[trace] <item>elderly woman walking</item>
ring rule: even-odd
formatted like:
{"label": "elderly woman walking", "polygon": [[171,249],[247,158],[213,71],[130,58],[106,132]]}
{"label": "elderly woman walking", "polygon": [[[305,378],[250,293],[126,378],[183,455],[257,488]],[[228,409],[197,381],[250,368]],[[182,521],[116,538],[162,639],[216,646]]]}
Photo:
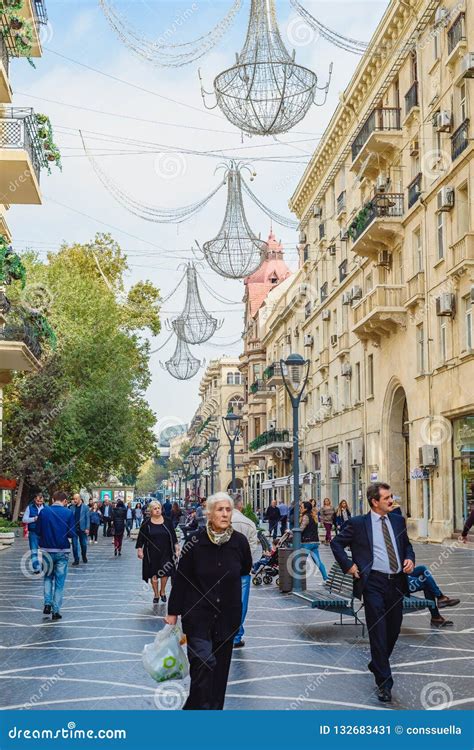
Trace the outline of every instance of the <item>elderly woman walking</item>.
{"label": "elderly woman walking", "polygon": [[157,604],[161,601],[166,603],[166,586],[168,578],[176,571],[174,559],[179,553],[179,547],[175,530],[171,520],[163,515],[161,503],[155,500],[148,505],[150,515],[143,523],[140,528],[136,544],[138,558],[142,560],[142,579],[151,582],[154,594],[153,604]]}
{"label": "elderly woman walking", "polygon": [[226,493],[218,493],[207,499],[207,526],[195,535],[196,541],[188,543],[180,560],[170,597],[166,622],[171,625],[176,625],[178,615],[182,616],[182,627],[186,635],[191,681],[190,692],[183,710],[219,710],[223,709],[233,647],[233,640],[240,626],[242,609],[241,596],[241,577],[249,575],[253,563],[248,539],[242,534],[234,530],[231,524],[233,501]]}

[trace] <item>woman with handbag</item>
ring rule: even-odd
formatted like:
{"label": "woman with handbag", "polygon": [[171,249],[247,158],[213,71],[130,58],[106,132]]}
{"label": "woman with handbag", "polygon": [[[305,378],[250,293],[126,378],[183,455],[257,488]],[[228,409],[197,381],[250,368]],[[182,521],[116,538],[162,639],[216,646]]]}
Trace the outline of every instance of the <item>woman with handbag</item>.
{"label": "woman with handbag", "polygon": [[175,573],[175,558],[179,553],[179,547],[175,530],[171,520],[163,515],[161,503],[155,500],[148,505],[150,514],[149,518],[144,520],[140,528],[136,544],[138,558],[142,560],[142,578],[146,581],[150,581],[154,592],[153,604],[166,601],[165,591],[168,578]]}
{"label": "woman with handbag", "polygon": [[241,577],[250,575],[252,558],[248,540],[243,534],[234,530],[231,524],[233,501],[226,493],[220,492],[207,499],[207,524],[205,528],[197,532],[186,546],[180,560],[171,593],[166,621],[169,625],[175,625],[179,614],[182,618],[182,627],[186,636],[191,681],[190,692],[183,710],[223,710],[234,639],[241,623],[242,605],[242,592]]}

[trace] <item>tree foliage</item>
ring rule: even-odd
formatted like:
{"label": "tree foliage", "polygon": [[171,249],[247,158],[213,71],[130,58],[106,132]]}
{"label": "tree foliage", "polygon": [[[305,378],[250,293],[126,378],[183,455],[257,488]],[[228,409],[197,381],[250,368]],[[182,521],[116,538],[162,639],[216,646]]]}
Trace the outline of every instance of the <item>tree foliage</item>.
{"label": "tree foliage", "polygon": [[23,257],[28,276],[28,288],[39,289],[50,303],[47,316],[57,338],[57,350],[47,355],[40,373],[17,375],[5,391],[5,406],[3,472],[11,476],[24,477],[28,484],[47,489],[59,486],[69,488],[104,480],[111,474],[136,476],[145,459],[154,454],[156,442],[153,430],[155,418],[145,399],[145,392],[150,382],[149,345],[143,335],[148,330],[155,334],[160,331],[159,292],[149,281],[138,282],[125,294],[124,276],[128,269],[125,255],[111,236],[98,234],[93,243],[63,245],[58,253],[49,255],[47,262],[41,262],[34,254]]}

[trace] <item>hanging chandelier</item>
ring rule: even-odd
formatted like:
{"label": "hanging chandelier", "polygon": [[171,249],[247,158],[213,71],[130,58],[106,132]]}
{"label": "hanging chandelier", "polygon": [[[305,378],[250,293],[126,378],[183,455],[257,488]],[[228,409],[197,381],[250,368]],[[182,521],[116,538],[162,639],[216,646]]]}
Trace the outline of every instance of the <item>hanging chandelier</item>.
{"label": "hanging chandelier", "polygon": [[253,233],[247,221],[242,199],[241,170],[245,168],[250,170],[248,166],[238,163],[232,162],[226,171],[225,180],[227,187],[227,202],[224,220],[217,236],[213,239],[204,243],[202,250],[206,260],[212,269],[221,276],[235,279],[244,278],[258,269],[266,256],[268,245]]}
{"label": "hanging chandelier", "polygon": [[161,363],[162,367],[167,370],[170,375],[176,379],[181,380],[187,380],[192,378],[204,364],[204,360],[201,364],[200,360],[193,356],[189,349],[188,345],[184,340],[177,338],[176,348],[171,358],[164,363]]}
{"label": "hanging chandelier", "polygon": [[236,55],[236,64],[218,75],[214,81],[215,105],[208,107],[205,98],[209,93],[205,91],[201,82],[201,91],[205,107],[212,110],[217,105],[229,121],[246,133],[257,135],[275,135],[287,132],[304,118],[312,104],[316,102],[317,90],[324,91],[324,97],[321,106],[326,101],[332,70],[331,63],[327,85],[318,88],[316,73],[295,63],[295,51],[291,56],[284,45],[278,26],[274,0],[252,0],[246,40],[241,53]]}
{"label": "hanging chandelier", "polygon": [[196,269],[193,263],[188,263],[186,269],[186,279],[187,283],[186,298],[184,308],[180,315],[172,321],[169,325],[179,338],[189,344],[202,344],[212,337],[215,332],[222,324],[215,318],[210,315],[205,309],[202,303],[198,286]]}

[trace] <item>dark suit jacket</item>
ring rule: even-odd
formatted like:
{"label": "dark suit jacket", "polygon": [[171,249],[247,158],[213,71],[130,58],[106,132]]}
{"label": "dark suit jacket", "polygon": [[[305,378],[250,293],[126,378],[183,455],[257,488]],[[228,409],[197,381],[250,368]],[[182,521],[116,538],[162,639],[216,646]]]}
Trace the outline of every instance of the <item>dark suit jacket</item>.
{"label": "dark suit jacket", "polygon": [[241,576],[249,575],[252,564],[252,559],[248,540],[242,533],[234,531],[229,541],[219,546],[211,542],[204,528],[191,535],[183,550],[171,591],[168,607],[168,615],[182,615],[182,625],[184,633],[207,639],[214,633],[217,641],[225,641],[234,636],[240,625],[241,619]]}
{"label": "dark suit jacket", "polygon": [[[360,578],[354,580],[354,595],[360,600],[373,564],[373,546],[371,512],[362,516],[356,516],[349,519],[338,534],[331,542],[331,548],[336,559],[345,574],[355,562],[359,568]],[[402,563],[406,559],[410,559],[415,563],[415,554],[407,535],[405,519],[397,514],[390,514],[390,521],[395,535],[399,556]],[[403,586],[408,596],[409,590],[407,576],[404,576]],[[345,550],[349,546],[353,559],[349,558]]]}

